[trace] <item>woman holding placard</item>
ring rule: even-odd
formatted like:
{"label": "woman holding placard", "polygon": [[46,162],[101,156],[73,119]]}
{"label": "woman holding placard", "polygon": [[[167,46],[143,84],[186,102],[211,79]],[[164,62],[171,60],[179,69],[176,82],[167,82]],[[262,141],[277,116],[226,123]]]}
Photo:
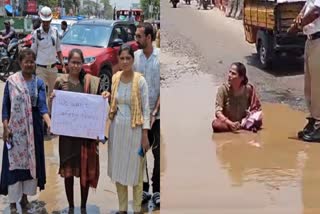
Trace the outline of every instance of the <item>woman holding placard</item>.
{"label": "woman holding placard", "polygon": [[2,119],[4,131],[3,136],[4,146],[2,158],[2,168],[0,186],[0,194],[6,195],[8,194],[11,212],[13,213],[17,212],[16,204],[19,200],[22,208],[26,208],[28,203],[27,195],[36,195],[37,185],[41,191],[45,188],[46,178],[44,151],[43,119],[50,129],[51,123],[46,102],[45,83],[39,78],[34,75],[36,66],[35,61],[36,57],[34,53],[31,49],[25,49],[20,52],[19,57],[19,63],[22,71],[14,74],[9,77],[6,83],[4,91],[2,111]]}
{"label": "woman holding placard", "polygon": [[148,129],[150,129],[150,114],[148,96],[148,88],[145,78],[139,73],[133,71],[134,55],[132,47],[124,44],[119,51],[119,62],[122,70],[113,75],[112,81],[111,100],[109,119],[112,121],[110,126],[108,150],[109,154],[108,159],[108,174],[113,182],[115,182],[118,194],[120,213],[126,213],[128,209],[128,192],[127,187],[132,185],[133,189],[134,213],[141,213],[141,207],[143,180],[143,169],[145,158],[145,152],[149,149],[148,134]]}
{"label": "woman holding placard", "polygon": [[[85,213],[89,187],[96,188],[98,183],[99,175],[99,160],[98,141],[90,139],[76,137],[60,136],[59,139],[59,148],[60,164],[59,173],[65,180],[65,189],[69,205],[69,210],[71,213],[74,209],[74,199],[73,195],[74,177],[80,177],[81,195],[81,211]],[[98,91],[100,79],[89,74],[86,74],[82,67],[84,60],[82,51],[78,49],[74,49],[70,51],[68,58],[68,74],[64,74],[58,78],[57,78],[54,89],[81,93],[98,94]],[[109,92],[103,92],[102,95],[105,99],[109,96]],[[56,94],[52,94],[51,98],[52,100]]]}

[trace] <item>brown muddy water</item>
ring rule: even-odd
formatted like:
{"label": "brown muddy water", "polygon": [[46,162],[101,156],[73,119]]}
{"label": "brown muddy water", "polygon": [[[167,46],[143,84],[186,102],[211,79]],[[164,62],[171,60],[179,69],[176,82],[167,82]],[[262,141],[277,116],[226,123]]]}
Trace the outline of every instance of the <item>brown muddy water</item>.
{"label": "brown muddy water", "polygon": [[[50,141],[45,141],[46,168],[47,178],[47,182],[45,190],[33,197],[29,197],[29,201],[31,202],[31,208],[25,213],[40,214],[53,213],[51,214],[68,213],[68,204],[64,189],[64,180],[57,174],[59,166],[58,141],[58,137]],[[97,189],[90,189],[87,206],[87,214],[102,214],[115,213],[118,209],[118,203],[115,184],[113,184],[107,174],[107,145],[99,144],[100,164],[100,177]],[[74,189],[75,205],[76,207],[75,214],[80,213],[80,192],[79,179],[75,179]],[[0,196],[0,213],[10,213],[7,197]],[[160,210],[155,210],[151,202],[147,205],[143,206],[144,213],[150,213],[159,214]],[[152,172],[153,162],[153,157],[149,150],[147,154],[149,171]],[[129,188],[129,209],[133,214],[132,207],[132,188]],[[0,146],[0,154],[2,155],[3,143],[1,139]],[[22,213],[20,207],[18,206],[20,213]],[[1,165],[2,158],[0,158],[0,163]]]}
{"label": "brown muddy water", "polygon": [[211,123],[214,111],[214,100],[218,84],[213,81],[211,75],[199,74],[185,74],[172,84],[168,84],[161,89],[162,115],[162,122],[163,140],[166,145],[165,155],[167,164],[166,170],[162,177],[162,200],[161,213],[190,213],[245,214],[315,214],[320,213],[320,154],[320,144],[304,143],[296,139],[296,134],[305,124],[305,113],[293,110],[289,106],[277,104],[263,103],[264,121],[263,130],[257,133],[246,132],[223,134],[212,134]]}

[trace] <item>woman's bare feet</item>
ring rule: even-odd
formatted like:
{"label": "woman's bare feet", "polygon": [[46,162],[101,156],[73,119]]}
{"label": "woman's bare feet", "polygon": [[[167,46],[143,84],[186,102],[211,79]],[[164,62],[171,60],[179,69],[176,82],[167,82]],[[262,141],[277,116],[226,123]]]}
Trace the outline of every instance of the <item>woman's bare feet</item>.
{"label": "woman's bare feet", "polygon": [[81,207],[81,214],[87,214],[86,208],[85,207]]}
{"label": "woman's bare feet", "polygon": [[73,206],[69,206],[68,214],[74,214],[74,207]]}
{"label": "woman's bare feet", "polygon": [[27,194],[26,196],[24,193],[21,199],[20,204],[22,209],[26,209],[28,206],[29,202],[27,198]]}
{"label": "woman's bare feet", "polygon": [[13,214],[17,214],[18,212],[17,213],[16,203],[10,203],[10,213]]}

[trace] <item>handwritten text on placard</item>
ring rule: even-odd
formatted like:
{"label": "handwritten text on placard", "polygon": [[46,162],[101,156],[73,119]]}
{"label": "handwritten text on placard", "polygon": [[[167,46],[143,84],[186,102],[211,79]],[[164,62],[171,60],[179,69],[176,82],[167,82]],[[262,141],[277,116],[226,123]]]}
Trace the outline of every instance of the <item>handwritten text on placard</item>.
{"label": "handwritten text on placard", "polygon": [[51,132],[55,134],[59,135],[96,139],[99,135],[99,139],[104,139],[104,135],[105,131],[107,114],[109,109],[108,103],[107,99],[102,98],[102,96],[95,95],[82,93],[68,92],[67,91],[55,90],[55,98],[53,99],[52,114],[52,123]]}

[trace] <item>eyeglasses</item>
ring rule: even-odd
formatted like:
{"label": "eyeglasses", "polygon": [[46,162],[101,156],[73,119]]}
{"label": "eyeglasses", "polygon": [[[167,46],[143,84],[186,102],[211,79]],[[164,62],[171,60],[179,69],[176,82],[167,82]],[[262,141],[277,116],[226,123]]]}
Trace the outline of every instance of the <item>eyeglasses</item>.
{"label": "eyeglasses", "polygon": [[75,66],[81,66],[82,64],[82,62],[76,61],[70,61],[69,64],[71,64]]}

